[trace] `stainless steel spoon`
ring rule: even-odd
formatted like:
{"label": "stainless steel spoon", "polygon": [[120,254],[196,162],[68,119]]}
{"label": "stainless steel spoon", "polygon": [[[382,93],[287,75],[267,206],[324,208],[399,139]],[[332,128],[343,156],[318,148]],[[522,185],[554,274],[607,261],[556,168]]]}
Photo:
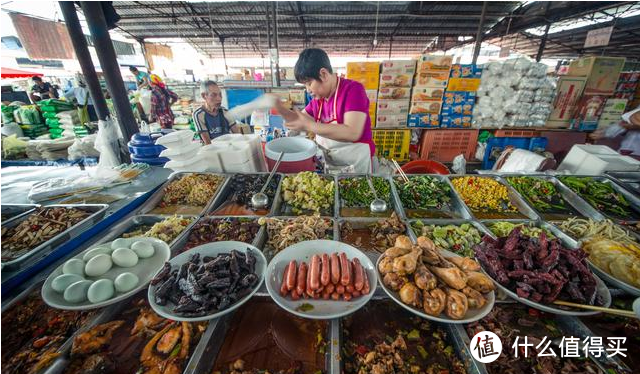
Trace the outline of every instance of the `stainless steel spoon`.
{"label": "stainless steel spoon", "polygon": [[374,196],[374,200],[370,203],[370,208],[371,212],[376,213],[381,213],[386,211],[387,209],[387,203],[383,200],[379,198],[372,182],[371,178],[367,175],[366,179],[367,179],[368,184]]}
{"label": "stainless steel spoon", "polygon": [[269,184],[273,176],[276,172],[282,159],[284,155],[284,152],[280,152],[278,159],[261,190],[257,193],[252,196],[251,201],[253,208],[257,209],[261,209],[267,206],[269,201],[268,197],[264,192]]}

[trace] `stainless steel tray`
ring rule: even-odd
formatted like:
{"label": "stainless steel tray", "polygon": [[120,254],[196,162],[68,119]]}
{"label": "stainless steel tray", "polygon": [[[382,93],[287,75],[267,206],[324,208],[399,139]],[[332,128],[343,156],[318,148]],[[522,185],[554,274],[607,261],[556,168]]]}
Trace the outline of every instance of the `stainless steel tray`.
{"label": "stainless steel tray", "polygon": [[564,215],[556,213],[545,213],[537,210],[533,204],[530,204],[526,197],[521,194],[508,182],[506,178],[511,177],[530,177],[539,178],[552,183],[554,185],[564,201],[579,214],[585,217],[601,220],[605,218],[604,216],[585,201],[577,194],[559,181],[556,177],[543,174],[529,174],[525,175],[519,174],[506,174],[501,175],[514,191],[521,197],[523,201],[527,202],[533,211],[535,211],[543,220],[560,220],[572,217],[572,215],[568,214]]}
{"label": "stainless steel tray", "polygon": [[[289,206],[284,201],[283,196],[282,183],[284,179],[289,176],[295,176],[295,174],[284,174],[280,182],[279,190],[276,196],[272,210],[273,216],[288,217],[293,217],[307,215],[314,215],[309,212],[305,212],[301,214],[294,214]],[[334,201],[330,212],[321,212],[321,216],[337,218],[337,208],[339,205],[337,190],[337,176],[332,174],[317,174],[324,178],[334,181]]]}
{"label": "stainless steel tray", "polygon": [[[49,205],[44,208],[64,207],[81,209],[90,213],[90,215],[75,225],[52,238],[42,243],[23,255],[10,261],[2,262],[2,270],[13,270],[19,268],[23,263],[37,255],[46,256],[52,250],[66,242],[78,236],[103,218],[108,207],[106,204],[61,204],[59,205]],[[29,216],[25,215],[17,219],[2,225],[5,227],[15,227]]]}
{"label": "stainless steel tray", "polygon": [[[210,321],[210,328],[213,323],[214,328],[211,334],[209,334],[207,342],[197,346],[185,371],[184,374],[211,374],[221,349],[234,316],[239,311],[235,311],[218,319]],[[337,345],[334,352],[334,344],[338,339],[334,337],[334,326],[333,321],[328,321],[326,335],[328,343],[327,349],[325,355],[325,372],[339,374],[339,366],[334,369],[331,365],[334,358],[340,357]],[[205,337],[204,333],[201,341],[202,343]],[[265,325],[265,330],[269,327]]]}
{"label": "stainless steel tray", "polygon": [[[263,236],[260,240],[258,248],[262,249],[263,253],[269,262],[275,256],[274,249],[268,246],[268,232],[265,224],[264,228],[264,232]],[[331,234],[333,236],[330,238],[324,238],[330,240],[337,240],[339,234],[339,230],[336,218],[321,216],[316,218],[327,219],[331,221],[333,226]],[[285,216],[279,216],[277,217],[269,217],[272,218],[282,220],[292,220],[299,217]]]}
{"label": "stainless steel tray", "polygon": [[[401,217],[400,206],[393,193],[393,190],[391,186],[393,183],[389,177],[378,175],[371,175],[372,178],[375,177],[384,179],[389,185],[389,197],[390,203],[385,212],[376,214],[369,211],[369,206],[361,207],[348,207],[344,206],[344,202],[341,197],[339,181],[345,179],[361,179],[365,178],[365,174],[343,174],[337,176],[336,183],[337,204],[335,208],[336,214],[337,217],[346,218],[386,218],[391,216],[394,211]],[[347,208],[365,209],[362,211],[367,212],[360,215],[343,215],[343,208]]]}
{"label": "stainless steel tray", "polygon": [[[165,183],[161,186],[154,193],[137,211],[138,214],[145,214],[149,213],[161,202],[164,197],[166,187],[175,180],[191,174],[211,174],[220,176],[224,178],[222,182],[214,193],[209,201],[197,215],[202,215],[218,202],[221,190],[223,190],[229,179],[227,174],[215,173],[204,173],[182,172],[177,173],[173,173]],[[155,214],[158,215],[169,216],[175,214]]]}
{"label": "stainless steel tray", "polygon": [[[389,218],[342,218],[337,221],[337,228],[335,240],[343,242],[342,238],[341,229],[343,225],[347,222],[351,224],[354,229],[359,229],[366,228],[370,225],[382,220]],[[371,249],[359,248],[362,252],[366,254],[369,259],[375,264],[382,253]],[[406,220],[400,219],[406,226],[405,235],[410,236],[409,230],[409,226]]]}
{"label": "stainless steel tray", "polygon": [[606,176],[607,175],[617,183],[623,186],[631,191],[637,195],[640,195],[640,171],[629,171],[625,172],[605,172]]}
{"label": "stainless steel tray", "polygon": [[[124,234],[139,226],[146,225],[152,225],[165,220],[170,217],[159,215],[139,215],[133,216],[123,221],[112,228],[109,231],[100,241],[102,242],[111,241],[121,237]],[[176,245],[186,234],[200,217],[192,215],[177,215],[185,218],[192,219],[192,221],[178,236],[169,243],[167,243],[172,250],[174,249]]]}
{"label": "stainless steel tray", "polygon": [[[394,176],[392,179],[392,191],[396,198],[401,214],[402,218],[407,219],[471,219],[472,215],[471,211],[462,200],[449,179],[447,175],[433,174],[412,174],[407,177],[417,176],[428,176],[448,184],[451,190],[451,203],[450,210],[447,210],[447,216],[439,217],[421,217],[413,213],[409,214],[402,203],[396,184],[396,180],[401,180],[402,178],[398,176]],[[416,212],[420,212],[417,210],[411,210]]]}
{"label": "stainless steel tray", "polygon": [[12,221],[20,218],[34,211],[37,207],[41,206],[37,204],[0,204],[1,215],[11,215],[7,219],[2,221],[2,226]]}
{"label": "stainless steel tray", "polygon": [[[475,177],[484,178],[489,178],[493,179],[506,187],[509,199],[512,205],[518,210],[518,214],[505,214],[502,216],[497,216],[498,212],[494,213],[496,216],[489,219],[498,219],[502,220],[515,219],[523,219],[538,220],[539,216],[521,197],[503,178],[497,175],[487,174],[483,174]],[[487,219],[487,217],[480,216],[484,213],[472,211],[474,210],[467,206],[473,217],[479,220]],[[450,175],[447,177],[451,180],[461,177],[470,176],[468,175]],[[454,187],[453,188],[459,196]]]}
{"label": "stainless steel tray", "polygon": [[465,220],[461,219],[453,220],[446,220],[420,219],[413,219],[408,221],[408,225],[407,226],[409,235],[412,241],[415,242],[417,241],[418,234],[412,225],[417,222],[421,222],[426,225],[430,225],[443,226],[452,225],[459,226],[463,224],[470,224],[479,231],[481,235],[491,235],[490,230],[481,223],[477,221],[471,220]]}
{"label": "stainless steel tray", "polygon": [[[106,309],[94,311],[95,314],[87,320],[86,324],[80,327],[66,340],[62,344],[57,351],[61,356],[65,356],[70,350],[75,336],[89,329],[102,322],[105,317]],[[2,304],[2,314],[8,313],[9,310],[16,304],[24,300],[32,293],[40,289],[45,281],[45,277],[36,281],[23,291],[11,300],[9,300]],[[60,366],[55,364],[56,359],[37,373],[48,373],[53,369]]]}
{"label": "stainless steel tray", "polygon": [[[574,177],[580,177],[590,178],[597,181],[610,184],[616,192],[622,195],[629,203],[632,211],[635,211],[635,217],[629,217],[623,220],[621,217],[613,216],[602,211],[601,214],[617,222],[624,221],[631,221],[640,220],[640,198],[620,185],[614,182],[611,178],[604,176],[597,176],[571,175]],[[571,189],[559,179],[558,179],[561,184],[567,188]],[[585,199],[585,204],[591,205]],[[576,195],[581,196],[578,194],[572,190]],[[597,209],[596,206],[592,208]]]}
{"label": "stainless steel tray", "polygon": [[[204,213],[205,215],[209,215],[222,216],[221,214],[215,214],[216,210],[217,210],[226,202],[233,192],[231,183],[233,179],[236,175],[268,175],[271,173],[265,172],[259,172],[255,173],[236,173],[228,177],[228,181],[221,188],[218,199],[212,204],[208,207]],[[276,205],[275,201],[280,194],[282,177],[283,179],[285,174],[279,173],[275,173],[273,178],[279,178],[273,201],[270,202],[271,206],[267,215],[265,216],[271,216],[275,214],[275,209]],[[249,214],[245,216],[258,216],[255,214]]]}

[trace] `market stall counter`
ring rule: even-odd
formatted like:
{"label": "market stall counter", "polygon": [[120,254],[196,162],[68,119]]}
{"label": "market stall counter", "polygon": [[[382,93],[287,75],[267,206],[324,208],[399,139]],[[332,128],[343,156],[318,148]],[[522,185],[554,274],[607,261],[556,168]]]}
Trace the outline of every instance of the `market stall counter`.
{"label": "market stall counter", "polygon": [[[151,167],[132,179],[128,183],[88,194],[71,194],[62,198],[39,202],[40,205],[46,206],[54,204],[72,204],[80,207],[88,205],[101,205],[105,207],[94,217],[90,223],[76,229],[72,226],[60,235],[55,242],[45,246],[17,266],[6,267],[3,253],[2,286],[3,299],[17,286],[26,287],[25,282],[32,278],[36,274],[61,258],[66,256],[90,239],[131,213],[143,203],[162,183],[166,181],[170,173],[167,169]],[[59,167],[41,167],[10,167],[1,169],[0,174],[2,178],[2,204],[27,204],[32,203],[28,198],[27,192],[35,185],[44,181],[50,181],[59,178],[69,180],[83,178],[95,168]],[[20,220],[28,219],[29,215],[25,215],[12,222],[18,224]],[[3,243],[5,239],[3,230]]]}

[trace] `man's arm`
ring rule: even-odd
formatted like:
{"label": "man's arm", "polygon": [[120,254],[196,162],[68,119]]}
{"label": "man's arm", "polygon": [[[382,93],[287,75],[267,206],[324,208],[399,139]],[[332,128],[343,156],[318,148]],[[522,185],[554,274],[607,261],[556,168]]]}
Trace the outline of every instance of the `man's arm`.
{"label": "man's arm", "polygon": [[206,125],[202,123],[201,122],[198,117],[198,112],[202,110],[203,109],[200,109],[193,112],[192,117],[193,121],[197,132],[198,132],[202,140],[205,145],[211,144],[211,140],[208,132],[206,129]]}

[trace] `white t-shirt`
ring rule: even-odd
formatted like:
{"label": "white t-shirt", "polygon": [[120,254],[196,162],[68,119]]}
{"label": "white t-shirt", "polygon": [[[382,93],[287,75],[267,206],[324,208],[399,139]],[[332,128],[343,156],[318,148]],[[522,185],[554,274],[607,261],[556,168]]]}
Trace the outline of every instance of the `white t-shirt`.
{"label": "white t-shirt", "polygon": [[[622,134],[626,132],[626,133],[620,145],[619,150],[628,150],[632,151],[632,154],[640,156],[640,130],[628,130],[616,124],[611,126],[606,129],[605,134],[606,137],[612,138]],[[640,112],[640,106],[635,109],[626,113],[621,116],[622,120],[630,123],[632,114],[633,115],[636,113]]]}

